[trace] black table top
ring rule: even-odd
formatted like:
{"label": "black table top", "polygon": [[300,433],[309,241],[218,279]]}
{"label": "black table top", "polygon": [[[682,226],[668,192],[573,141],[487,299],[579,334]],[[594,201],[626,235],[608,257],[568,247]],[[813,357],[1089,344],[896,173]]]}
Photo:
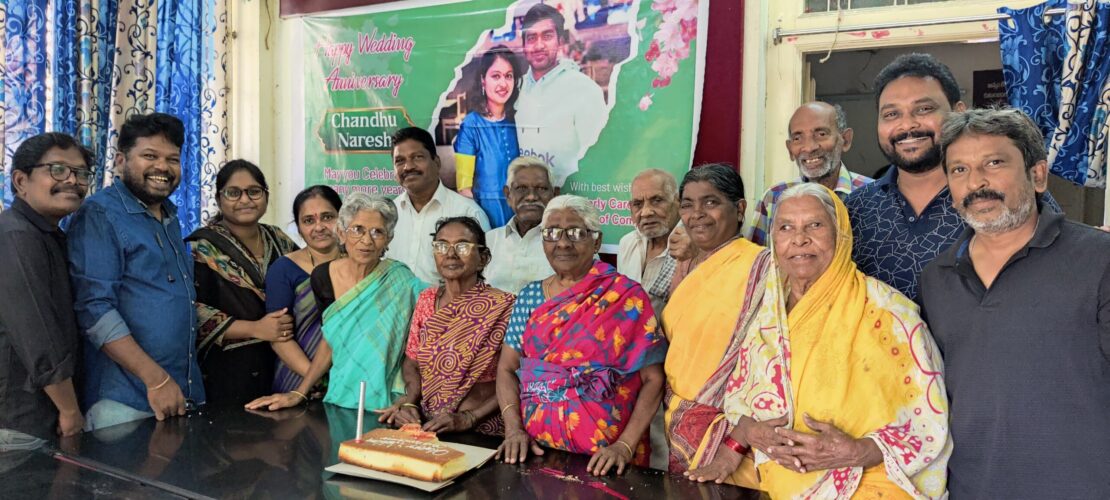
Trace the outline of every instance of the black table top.
{"label": "black table top", "polygon": [[[757,492],[727,485],[701,484],[650,469],[630,468],[621,476],[596,477],[585,472],[589,457],[552,450],[515,465],[492,461],[455,479],[454,484],[430,494],[400,485],[333,474],[322,469],[337,463],[338,444],[355,436],[356,411],[316,403],[277,412],[249,412],[239,408],[206,408],[186,416],[158,422],[151,418],[81,435],[53,456],[49,447],[12,472],[0,474],[0,484],[11,484],[5,479],[14,478],[28,497],[45,498],[58,488],[69,488],[77,497],[148,498],[172,497],[255,498],[553,498],[601,499],[628,498],[758,498]],[[441,440],[494,448],[500,443],[500,438],[465,433],[440,435]],[[368,431],[378,424],[368,411],[363,431]],[[17,477],[22,469],[34,471],[28,478]]]}

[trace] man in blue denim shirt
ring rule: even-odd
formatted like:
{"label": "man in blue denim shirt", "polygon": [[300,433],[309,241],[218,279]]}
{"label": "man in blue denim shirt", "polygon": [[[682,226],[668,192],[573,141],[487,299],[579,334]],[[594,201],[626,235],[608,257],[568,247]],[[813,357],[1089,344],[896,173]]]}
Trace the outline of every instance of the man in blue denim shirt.
{"label": "man in blue denim shirt", "polygon": [[113,185],[92,195],[74,216],[68,235],[69,255],[78,325],[86,340],[85,398],[87,430],[97,429],[153,415],[159,419],[184,414],[188,405],[204,403],[205,395],[195,353],[196,330],[191,256],[183,240],[175,206],[166,199],[180,183],[180,149],[184,139],[183,123],[175,117],[159,113],[132,116],[121,128],[115,165],[119,177]]}

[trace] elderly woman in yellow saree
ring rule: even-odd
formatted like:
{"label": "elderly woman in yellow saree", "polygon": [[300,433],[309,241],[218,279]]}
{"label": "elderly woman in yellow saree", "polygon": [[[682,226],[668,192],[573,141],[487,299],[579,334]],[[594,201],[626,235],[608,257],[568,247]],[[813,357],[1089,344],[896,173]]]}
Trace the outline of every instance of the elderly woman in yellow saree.
{"label": "elderly woman in yellow saree", "polygon": [[[727,165],[716,164],[699,167],[687,172],[680,185],[680,216],[691,241],[698,251],[697,256],[681,263],[676,270],[674,291],[662,315],[664,330],[670,344],[664,367],[666,375],[665,422],[669,451],[668,469],[675,475],[709,464],[732,426],[724,417],[723,405],[727,380],[736,364],[741,340],[737,326],[751,323],[765,293],[763,283],[772,265],[771,252],[740,237],[742,218],[746,206],[742,181],[738,173]],[[756,488],[755,471],[749,466],[745,475],[738,469],[723,482]]]}
{"label": "elderly woman in yellow saree", "polygon": [[754,321],[744,331],[738,363],[728,380],[724,407],[727,420],[734,426],[709,465],[689,472],[691,479],[718,480],[740,465],[740,455],[751,446],[759,476],[759,487],[775,498],[942,498],[946,492],[946,464],[953,448],[948,429],[948,409],[939,352],[914,303],[889,286],[858,271],[851,259],[851,231],[846,208],[829,189],[809,182],[784,191],[773,218],[771,241],[776,263],[767,282],[767,291]]}

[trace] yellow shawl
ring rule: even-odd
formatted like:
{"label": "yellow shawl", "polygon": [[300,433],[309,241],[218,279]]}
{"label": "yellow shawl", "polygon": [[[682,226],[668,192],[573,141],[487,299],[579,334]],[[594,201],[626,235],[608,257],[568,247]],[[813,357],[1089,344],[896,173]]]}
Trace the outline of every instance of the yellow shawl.
{"label": "yellow shawl", "polygon": [[806,413],[817,420],[829,422],[853,437],[873,439],[883,453],[884,463],[866,470],[859,467],[794,473],[776,464],[760,451],[755,452],[761,487],[775,498],[889,498],[893,497],[940,498],[946,493],[946,466],[952,447],[948,429],[948,406],[942,376],[942,361],[935,344],[914,303],[890,287],[859,272],[851,259],[851,230],[845,206],[833,195],[836,204],[838,241],[832,263],[788,315],[785,305],[786,291],[776,269],[767,281],[768,291],[741,348],[741,359],[729,381],[724,412],[733,423],[746,414],[762,422],[788,414],[796,431],[811,432],[801,417]]}
{"label": "yellow shawl", "polygon": [[[665,333],[670,343],[664,367],[666,375],[665,421],[670,449],[669,469],[675,473],[702,466],[711,461],[722,438],[731,428],[722,411],[726,384],[740,346],[737,334],[742,332],[737,323],[751,322],[759,306],[768,270],[773,267],[769,253],[766,249],[743,239],[737,239],[717,251],[682,280],[671,297],[662,315]],[[749,461],[728,479],[728,483],[755,487],[754,469]]]}

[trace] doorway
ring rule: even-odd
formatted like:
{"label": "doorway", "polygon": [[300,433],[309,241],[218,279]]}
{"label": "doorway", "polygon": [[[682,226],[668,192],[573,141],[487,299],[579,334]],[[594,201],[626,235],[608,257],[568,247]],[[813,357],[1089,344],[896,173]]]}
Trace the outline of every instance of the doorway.
{"label": "doorway", "polygon": [[[1001,61],[998,41],[943,43],[898,47],[862,49],[833,52],[823,64],[819,61],[825,57],[825,53],[807,54],[805,58],[810,88],[807,94],[818,100],[840,105],[846,113],[849,125],[855,130],[852,148],[843,157],[844,164],[853,172],[873,176],[889,163],[877,144],[877,108],[873,91],[873,81],[878,72],[900,55],[915,52],[931,53],[951,69],[961,89],[961,99],[969,106],[988,106],[995,103],[1005,104],[1005,90],[1001,75]],[[1049,189],[1070,219],[1093,225],[1102,225],[1105,190],[1077,186],[1052,174],[1049,180]]]}

